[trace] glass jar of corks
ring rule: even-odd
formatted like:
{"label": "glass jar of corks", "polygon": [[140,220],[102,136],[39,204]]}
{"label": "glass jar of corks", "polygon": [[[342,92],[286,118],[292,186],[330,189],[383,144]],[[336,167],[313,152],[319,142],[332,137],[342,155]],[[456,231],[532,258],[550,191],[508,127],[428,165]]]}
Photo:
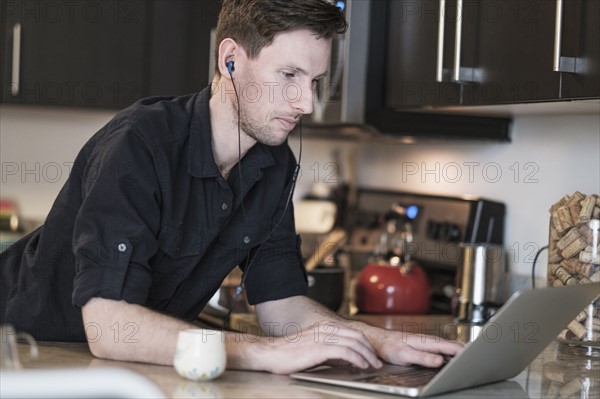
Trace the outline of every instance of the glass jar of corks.
{"label": "glass jar of corks", "polygon": [[[586,195],[577,191],[571,195],[566,195],[550,208],[550,218],[547,277],[549,286],[555,286],[582,284],[600,281],[600,198],[598,194]],[[559,334],[558,340],[562,344],[583,349],[584,353],[593,356],[600,356],[600,298],[595,299]]]}

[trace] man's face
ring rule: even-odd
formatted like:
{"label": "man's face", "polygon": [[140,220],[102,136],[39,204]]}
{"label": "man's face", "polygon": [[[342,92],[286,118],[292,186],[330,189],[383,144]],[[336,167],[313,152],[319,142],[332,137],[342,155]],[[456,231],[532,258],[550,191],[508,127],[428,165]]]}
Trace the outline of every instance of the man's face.
{"label": "man's face", "polygon": [[[310,114],[313,110],[313,97],[316,81],[324,75],[328,66],[331,44],[331,39],[317,39],[312,32],[303,29],[278,34],[271,45],[262,49],[257,58],[250,60],[245,57],[241,60],[236,60],[234,77],[241,105],[241,127],[244,133],[259,142],[269,145],[278,145],[283,143],[303,114]],[[234,102],[234,107],[237,116],[237,102]]]}

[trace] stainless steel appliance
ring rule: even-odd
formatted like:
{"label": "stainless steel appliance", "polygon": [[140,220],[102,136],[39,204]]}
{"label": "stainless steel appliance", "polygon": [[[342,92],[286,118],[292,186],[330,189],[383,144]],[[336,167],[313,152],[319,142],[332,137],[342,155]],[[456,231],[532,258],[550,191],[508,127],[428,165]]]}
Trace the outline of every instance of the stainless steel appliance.
{"label": "stainless steel appliance", "polygon": [[431,312],[451,314],[452,310],[452,300],[456,286],[456,274],[462,258],[461,243],[480,243],[503,244],[505,207],[502,203],[472,196],[454,197],[368,189],[359,189],[357,193],[356,205],[348,217],[349,226],[352,226],[348,243],[351,260],[352,271],[358,272],[368,261],[378,241],[384,226],[383,218],[391,207],[397,205],[404,207],[412,223],[413,240],[407,249],[410,253],[412,259],[424,267],[431,284],[432,294]]}
{"label": "stainless steel appliance", "polygon": [[501,306],[507,298],[507,266],[503,247],[495,244],[466,243],[461,245],[462,253],[461,260],[457,270],[455,294],[453,300],[453,313],[458,322],[477,323],[486,323]]}

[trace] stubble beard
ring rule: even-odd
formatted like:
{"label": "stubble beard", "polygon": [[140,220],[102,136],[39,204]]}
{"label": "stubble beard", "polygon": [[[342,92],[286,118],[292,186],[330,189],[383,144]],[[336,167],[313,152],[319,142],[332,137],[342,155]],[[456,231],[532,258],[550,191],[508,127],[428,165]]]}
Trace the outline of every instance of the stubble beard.
{"label": "stubble beard", "polygon": [[[240,126],[242,131],[257,142],[270,146],[278,146],[285,142],[287,135],[284,137],[280,137],[275,134],[270,126],[263,124],[251,119],[243,108],[240,113]],[[239,105],[235,101],[234,106],[235,119],[237,124],[238,109]]]}

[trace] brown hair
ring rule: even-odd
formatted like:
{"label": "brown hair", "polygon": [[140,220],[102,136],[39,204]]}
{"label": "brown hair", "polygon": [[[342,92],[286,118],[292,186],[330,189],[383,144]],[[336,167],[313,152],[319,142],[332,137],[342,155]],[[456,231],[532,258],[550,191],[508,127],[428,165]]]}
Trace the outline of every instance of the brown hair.
{"label": "brown hair", "polygon": [[[262,49],[271,44],[276,34],[302,28],[311,30],[319,38],[331,38],[336,34],[343,34],[347,28],[347,23],[343,14],[339,8],[325,0],[224,0],[219,17],[216,32],[216,62],[218,62],[218,46],[225,38],[231,38],[243,47],[250,59],[256,58]],[[215,74],[220,74],[217,66]]]}

